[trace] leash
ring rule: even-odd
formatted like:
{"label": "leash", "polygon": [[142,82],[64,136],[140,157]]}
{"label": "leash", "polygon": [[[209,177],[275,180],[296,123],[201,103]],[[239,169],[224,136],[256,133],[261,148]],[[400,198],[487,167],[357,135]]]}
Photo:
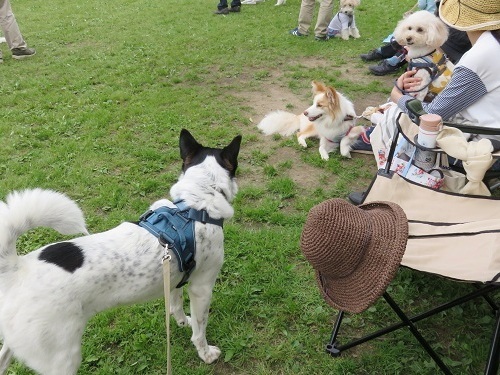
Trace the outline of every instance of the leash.
{"label": "leash", "polygon": [[447,58],[444,53],[436,64],[432,61],[427,61],[426,57],[431,56],[435,51],[430,54],[417,58],[418,59],[423,59],[425,62],[409,62],[407,71],[413,70],[413,68],[420,69],[424,69],[428,71],[431,79],[430,82],[420,89],[416,90],[405,90],[399,87],[397,83],[397,78],[394,82],[394,86],[404,95],[421,92],[429,87],[437,78],[443,74],[446,69],[445,63]]}
{"label": "leash", "polygon": [[[352,129],[356,126],[357,120],[363,117],[362,115],[353,116],[351,115],[346,115],[343,120],[344,121],[353,121],[353,125],[351,125],[343,136],[343,137],[348,135]],[[337,144],[340,142],[326,138],[326,139],[328,142]]]}
{"label": "leash", "polygon": [[164,286],[164,293],[165,315],[166,330],[167,342],[167,371],[166,375],[172,375],[171,362],[170,334],[170,268],[171,256],[166,246],[162,260],[163,276]]}
{"label": "leash", "polygon": [[167,375],[172,375],[171,362],[170,333],[170,265],[172,257],[171,254],[173,252],[178,262],[179,270],[183,275],[182,281],[175,288],[179,288],[188,282],[189,276],[196,266],[195,258],[196,250],[194,227],[194,222],[197,221],[207,225],[207,223],[223,227],[223,219],[212,219],[206,210],[196,210],[191,208],[183,201],[174,202],[176,207],[160,207],[155,210],[148,210],[141,216],[137,224],[145,229],[158,238],[160,245],[164,247],[164,253],[162,259],[163,278],[164,288],[165,317],[167,341]]}

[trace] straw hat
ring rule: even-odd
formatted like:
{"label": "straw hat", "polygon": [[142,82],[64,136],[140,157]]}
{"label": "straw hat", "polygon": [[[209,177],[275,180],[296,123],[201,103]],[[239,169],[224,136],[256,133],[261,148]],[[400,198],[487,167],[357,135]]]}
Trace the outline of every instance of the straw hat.
{"label": "straw hat", "polygon": [[439,13],[441,19],[451,27],[459,30],[466,31],[495,30],[500,28],[500,0],[442,0],[440,4]]}
{"label": "straw hat", "polygon": [[301,250],[316,272],[316,278],[322,295],[329,304],[336,309],[358,314],[377,300],[394,277],[404,253],[408,236],[408,225],[406,215],[400,206],[389,202],[372,202],[357,207],[341,199],[330,199],[312,208],[309,213],[300,238]]}

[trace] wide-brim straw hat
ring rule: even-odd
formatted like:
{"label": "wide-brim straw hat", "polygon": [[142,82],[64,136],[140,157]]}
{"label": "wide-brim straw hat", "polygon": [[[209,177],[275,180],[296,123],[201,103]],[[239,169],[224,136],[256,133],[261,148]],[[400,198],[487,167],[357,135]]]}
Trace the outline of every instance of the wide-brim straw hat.
{"label": "wide-brim straw hat", "polygon": [[442,0],[440,4],[439,13],[441,19],[451,27],[459,30],[466,31],[495,30],[500,28],[500,0]]}
{"label": "wide-brim straw hat", "polygon": [[314,269],[321,294],[329,305],[336,309],[353,313],[358,313],[365,310],[378,299],[395,276],[405,250],[408,236],[408,224],[406,216],[401,207],[391,202],[376,202],[355,206],[342,199],[330,199],[315,206],[310,210],[301,235],[300,244],[302,252]]}

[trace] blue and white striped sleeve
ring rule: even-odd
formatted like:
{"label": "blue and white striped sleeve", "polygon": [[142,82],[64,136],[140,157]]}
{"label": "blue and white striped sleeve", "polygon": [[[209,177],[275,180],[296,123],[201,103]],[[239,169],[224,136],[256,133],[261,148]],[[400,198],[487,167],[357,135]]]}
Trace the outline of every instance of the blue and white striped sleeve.
{"label": "blue and white striped sleeve", "polygon": [[[423,103],[423,108],[426,112],[440,115],[445,120],[449,119],[461,111],[474,103],[488,92],[484,84],[476,73],[465,67],[459,66],[454,69],[453,74],[451,79],[443,91],[435,97],[433,101],[429,103]],[[414,98],[408,95],[404,95],[399,100],[397,104],[403,111],[408,112],[405,106],[405,102]]]}

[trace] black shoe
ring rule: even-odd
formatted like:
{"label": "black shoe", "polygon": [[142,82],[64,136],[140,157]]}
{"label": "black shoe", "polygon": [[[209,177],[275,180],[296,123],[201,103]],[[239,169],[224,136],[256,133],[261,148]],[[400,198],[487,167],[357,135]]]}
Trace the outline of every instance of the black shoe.
{"label": "black shoe", "polygon": [[366,192],[353,192],[348,195],[348,199],[354,204],[356,205],[360,205],[364,200],[365,198]]}
{"label": "black shoe", "polygon": [[315,40],[318,41],[326,41],[330,39],[325,35],[321,36],[315,36]]}
{"label": "black shoe", "polygon": [[218,9],[218,10],[214,12],[214,14],[219,15],[225,15],[229,14],[229,9],[227,8],[221,8],[223,9]]}
{"label": "black shoe", "polygon": [[234,13],[242,11],[241,10],[241,6],[234,6],[236,7],[231,7],[229,10],[229,12],[234,12]]}
{"label": "black shoe", "polygon": [[399,68],[405,65],[406,61],[402,62],[395,66],[390,65],[386,60],[382,60],[378,65],[374,65],[369,67],[370,72],[374,74],[374,75],[381,76],[397,72]]}
{"label": "black shoe", "polygon": [[360,57],[363,61],[376,61],[384,59],[383,55],[376,49],[374,49],[369,52],[370,53],[365,54],[361,54]]}
{"label": "black shoe", "polygon": [[13,58],[18,60],[30,57],[35,55],[36,53],[35,49],[31,48],[23,47],[25,48],[14,48],[11,50]]}

